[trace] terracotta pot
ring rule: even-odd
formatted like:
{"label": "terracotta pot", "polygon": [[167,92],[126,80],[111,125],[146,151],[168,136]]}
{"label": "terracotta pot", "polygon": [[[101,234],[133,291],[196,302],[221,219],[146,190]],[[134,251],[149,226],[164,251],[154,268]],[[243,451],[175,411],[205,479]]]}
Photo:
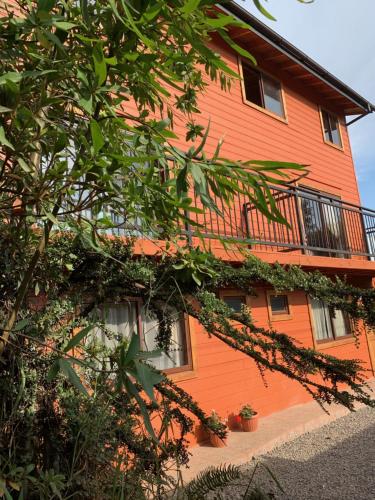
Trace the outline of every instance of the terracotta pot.
{"label": "terracotta pot", "polygon": [[246,419],[242,417],[241,418],[242,430],[245,432],[253,432],[257,430],[258,426],[258,415],[256,415],[249,419]]}
{"label": "terracotta pot", "polygon": [[220,448],[226,446],[227,438],[222,439],[213,433],[214,432],[209,431],[209,438],[211,446]]}

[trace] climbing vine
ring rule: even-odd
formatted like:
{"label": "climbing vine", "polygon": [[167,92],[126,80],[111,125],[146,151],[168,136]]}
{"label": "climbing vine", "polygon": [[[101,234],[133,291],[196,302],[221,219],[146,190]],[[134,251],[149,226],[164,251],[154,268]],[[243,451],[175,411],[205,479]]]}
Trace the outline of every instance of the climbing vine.
{"label": "climbing vine", "polygon": [[[278,291],[300,290],[327,303],[330,307],[345,311],[359,327],[375,327],[374,304],[375,290],[352,286],[341,278],[329,278],[316,271],[310,273],[294,266],[269,265],[249,255],[242,265],[233,266],[199,250],[152,257],[133,255],[131,239],[104,239],[100,250],[91,248],[81,238],[66,234],[54,236],[38,266],[21,312],[21,319],[11,335],[0,365],[2,403],[0,417],[0,479],[9,490],[23,488],[30,498],[49,498],[53,491],[66,494],[81,492],[83,497],[96,498],[103,483],[110,499],[120,497],[122,491],[137,498],[144,498],[145,491],[157,497],[177,486],[169,470],[171,462],[177,468],[188,461],[186,438],[194,429],[194,421],[209,428],[209,419],[192,397],[166,377],[156,371],[145,354],[135,350],[132,359],[128,352],[134,349],[127,339],[120,339],[103,325],[101,329],[108,341],[98,342],[92,325],[91,312],[103,303],[120,302],[127,297],[140,298],[159,322],[158,344],[161,349],[169,351],[173,308],[188,313],[203,325],[207,333],[251,358],[264,376],[267,371],[276,371],[298,382],[321,404],[339,403],[352,410],[356,401],[375,407],[365,387],[365,373],[359,361],[339,359],[300,345],[284,333],[255,326],[248,307],[237,313],[218,297],[218,291],[226,287],[243,290],[247,294],[255,294],[258,285],[272,286]],[[22,261],[9,255],[5,247],[0,249],[0,263],[11,271],[0,277],[0,312],[6,318],[8,305],[12,303],[22,269]],[[225,427],[215,430],[221,437],[225,436]]]}

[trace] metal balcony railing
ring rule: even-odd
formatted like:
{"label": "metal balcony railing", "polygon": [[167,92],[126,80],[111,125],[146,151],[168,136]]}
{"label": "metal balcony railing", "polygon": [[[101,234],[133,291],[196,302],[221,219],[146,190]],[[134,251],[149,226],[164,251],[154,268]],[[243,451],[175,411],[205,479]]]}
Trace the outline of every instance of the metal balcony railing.
{"label": "metal balcony railing", "polygon": [[221,238],[231,241],[244,242],[256,250],[283,252],[297,252],[312,255],[347,258],[358,256],[375,258],[375,211],[358,206],[319,192],[295,187],[286,188],[273,186],[271,189],[277,208],[288,224],[271,221],[241,194],[236,196],[230,206],[225,206],[221,200],[214,196],[215,201],[222,213],[222,215],[203,207],[196,199],[196,205],[203,210],[201,214],[189,214],[195,224],[188,226],[185,231],[191,236],[197,235],[215,239]]}

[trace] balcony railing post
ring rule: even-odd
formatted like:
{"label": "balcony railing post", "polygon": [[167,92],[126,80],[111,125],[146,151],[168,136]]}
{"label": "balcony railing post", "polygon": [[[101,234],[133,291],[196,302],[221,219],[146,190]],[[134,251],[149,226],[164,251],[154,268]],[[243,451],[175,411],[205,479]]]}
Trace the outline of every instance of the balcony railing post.
{"label": "balcony railing post", "polygon": [[367,233],[366,228],[365,217],[363,211],[363,207],[360,207],[361,220],[361,224],[362,232],[365,244],[365,248],[368,255],[368,259],[371,260],[371,254],[373,253],[373,249],[371,247],[371,251],[370,248]]}
{"label": "balcony railing post", "polygon": [[295,189],[294,192],[295,207],[296,211],[297,222],[300,240],[300,244],[302,248],[302,252],[305,254],[307,250],[307,248],[304,233],[304,229],[303,220],[302,216],[301,209],[300,197],[299,197],[297,189]]}

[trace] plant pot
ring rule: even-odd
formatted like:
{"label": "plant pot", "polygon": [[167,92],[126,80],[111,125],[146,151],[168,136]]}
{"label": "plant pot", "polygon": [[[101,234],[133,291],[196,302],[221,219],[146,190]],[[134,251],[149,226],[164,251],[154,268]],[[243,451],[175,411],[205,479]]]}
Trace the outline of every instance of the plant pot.
{"label": "plant pot", "polygon": [[242,430],[245,432],[253,432],[257,430],[258,426],[258,415],[254,415],[252,418],[248,419],[241,417]]}
{"label": "plant pot", "polygon": [[221,447],[225,447],[226,445],[227,438],[222,439],[215,434],[211,431],[209,431],[209,438],[211,446],[221,448]]}

